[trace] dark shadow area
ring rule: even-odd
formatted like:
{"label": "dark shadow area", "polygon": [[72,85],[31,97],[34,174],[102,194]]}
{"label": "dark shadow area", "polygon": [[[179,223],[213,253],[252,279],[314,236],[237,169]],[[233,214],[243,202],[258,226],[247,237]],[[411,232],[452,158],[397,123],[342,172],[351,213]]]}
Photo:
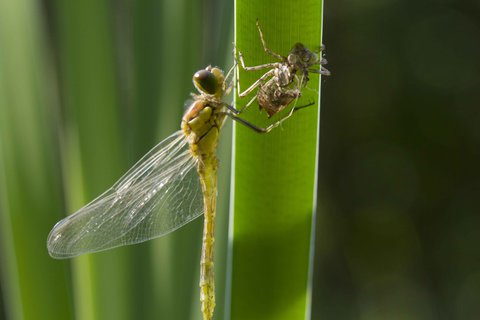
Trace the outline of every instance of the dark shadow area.
{"label": "dark shadow area", "polygon": [[312,319],[480,319],[480,255],[479,244],[480,154],[480,7],[477,1],[418,1],[332,1],[325,4],[324,41],[332,77],[323,80],[321,125],[319,199],[316,258]]}

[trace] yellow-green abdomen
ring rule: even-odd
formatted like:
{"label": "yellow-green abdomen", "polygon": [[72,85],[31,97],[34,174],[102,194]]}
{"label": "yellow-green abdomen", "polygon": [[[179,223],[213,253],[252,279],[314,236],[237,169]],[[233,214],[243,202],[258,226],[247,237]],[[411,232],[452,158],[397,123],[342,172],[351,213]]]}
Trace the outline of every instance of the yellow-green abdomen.
{"label": "yellow-green abdomen", "polygon": [[215,303],[214,266],[214,237],[216,206],[217,180],[217,169],[218,161],[215,154],[219,136],[219,130],[223,122],[223,116],[218,115],[214,103],[213,107],[202,101],[196,100],[185,114],[182,121],[182,129],[189,141],[191,153],[198,160],[197,169],[202,187],[204,202],[204,226],[202,244],[202,253],[200,265],[200,298],[202,306],[203,320],[212,320]]}

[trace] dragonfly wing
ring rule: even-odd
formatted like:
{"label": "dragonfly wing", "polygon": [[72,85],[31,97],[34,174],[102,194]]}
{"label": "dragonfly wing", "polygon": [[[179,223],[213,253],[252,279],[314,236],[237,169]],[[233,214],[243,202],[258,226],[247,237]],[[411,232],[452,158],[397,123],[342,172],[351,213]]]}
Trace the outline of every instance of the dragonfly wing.
{"label": "dragonfly wing", "polygon": [[161,236],[173,231],[199,216],[203,213],[203,206],[201,186],[195,169],[197,161],[190,155],[188,144],[180,130],[160,143],[149,152],[116,183],[103,194],[81,209],[57,223],[49,235],[47,244],[50,255],[55,258],[70,258],[84,253],[100,251],[120,246],[137,243]]}

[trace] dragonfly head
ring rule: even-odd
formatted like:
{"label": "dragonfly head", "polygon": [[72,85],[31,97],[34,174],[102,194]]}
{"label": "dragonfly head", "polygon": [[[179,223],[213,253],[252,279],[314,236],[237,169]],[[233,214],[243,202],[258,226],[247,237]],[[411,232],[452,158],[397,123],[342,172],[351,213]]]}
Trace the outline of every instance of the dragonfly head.
{"label": "dragonfly head", "polygon": [[287,58],[290,65],[294,66],[298,70],[302,70],[307,69],[311,66],[320,63],[319,56],[315,53],[311,51],[307,48],[301,43],[296,43],[291,50]]}
{"label": "dragonfly head", "polygon": [[206,68],[198,71],[194,74],[193,78],[193,82],[195,86],[200,93],[205,93],[211,95],[223,95],[224,74],[222,70],[218,68],[209,66]]}

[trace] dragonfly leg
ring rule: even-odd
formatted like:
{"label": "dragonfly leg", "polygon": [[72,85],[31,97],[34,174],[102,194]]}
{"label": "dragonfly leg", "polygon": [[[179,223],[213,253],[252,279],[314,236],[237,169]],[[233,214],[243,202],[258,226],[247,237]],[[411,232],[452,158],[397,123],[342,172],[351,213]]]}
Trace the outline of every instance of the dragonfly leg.
{"label": "dragonfly leg", "polygon": [[272,50],[267,47],[260,25],[257,18],[256,25],[260,35],[261,41],[263,45],[264,51],[268,54],[278,59],[278,60],[285,61],[286,59],[286,57],[284,57],[281,55],[272,51]]}
{"label": "dragonfly leg", "polygon": [[[228,95],[231,91],[234,85],[234,70],[235,70],[237,66],[237,62],[235,59],[233,66],[230,68],[225,77],[224,86],[225,95]],[[230,83],[228,80],[230,76],[232,77],[230,81]],[[228,86],[226,86],[226,83],[229,82]]]}
{"label": "dragonfly leg", "polygon": [[245,105],[239,109],[235,108],[234,106],[227,103],[224,104],[224,106],[232,112],[237,115],[241,113],[247,109],[257,98],[257,96],[253,96],[250,101]]}
{"label": "dragonfly leg", "polygon": [[225,112],[225,114],[231,118],[231,119],[236,121],[258,133],[267,133],[271,131],[293,115],[295,112],[301,109],[314,105],[314,102],[311,102],[305,105],[292,108],[288,114],[274,123],[264,128],[262,127],[257,126],[233,113],[229,112]]}
{"label": "dragonfly leg", "polygon": [[247,109],[257,98],[256,94],[254,97],[252,97],[250,101],[245,105],[238,110],[239,112],[237,113],[241,113]]}
{"label": "dragonfly leg", "polygon": [[243,69],[247,71],[257,71],[262,69],[271,68],[275,68],[277,67],[279,63],[278,62],[270,63],[263,64],[255,66],[246,66],[244,60],[243,54],[239,51],[238,52],[238,58]]}
{"label": "dragonfly leg", "polygon": [[273,70],[270,70],[264,74],[258,79],[248,88],[243,92],[241,92],[240,85],[240,80],[238,76],[237,80],[237,92],[239,97],[244,97],[250,93],[255,89],[263,82],[269,77],[273,76],[275,71],[275,69],[271,69]]}
{"label": "dragonfly leg", "polygon": [[258,133],[266,133],[268,132],[266,128],[262,128],[257,126],[238,116],[234,114],[228,112],[225,114],[231,118],[231,119],[236,121],[249,128]]}
{"label": "dragonfly leg", "polygon": [[314,102],[311,102],[305,105],[292,108],[289,113],[274,123],[269,126],[265,128],[265,133],[267,133],[269,132],[280,125],[286,120],[292,116],[295,112],[304,108],[311,106],[315,104]]}
{"label": "dragonfly leg", "polygon": [[319,74],[326,76],[330,76],[331,75],[330,71],[322,66],[321,67],[320,69],[309,69],[308,72]]}
{"label": "dragonfly leg", "polygon": [[[270,63],[263,64],[255,66],[246,66],[243,55],[241,51],[237,50],[235,43],[233,43],[234,49],[234,58],[236,62],[237,60],[237,51],[238,53],[238,60],[240,60],[240,64],[244,70],[249,71],[257,71],[262,69],[271,68],[276,68],[279,64],[278,62]],[[239,65],[238,63],[237,61],[237,65]]]}
{"label": "dragonfly leg", "polygon": [[[254,66],[249,67],[245,65],[244,59],[242,53],[238,50],[238,58],[240,61],[240,63],[237,62],[237,56],[236,52],[237,52],[235,45],[234,46],[234,52],[235,50],[234,57],[236,62],[237,70],[236,68],[237,80],[237,93],[239,97],[244,97],[250,93],[264,81],[268,77],[274,75],[274,69],[278,68],[281,65],[278,63],[271,63]],[[240,83],[240,75],[239,64],[246,71],[255,71],[268,68],[272,69],[268,71],[258,79],[247,89],[243,92],[241,92]]]}
{"label": "dragonfly leg", "polygon": [[[257,87],[268,77],[274,75],[274,70],[279,67],[279,63],[270,63],[256,66],[248,67],[245,64],[244,59],[242,54],[239,50],[238,52],[240,63],[236,62],[237,70],[237,93],[240,97],[244,97],[253,91]],[[239,66],[240,64],[245,71],[254,71],[263,69],[268,68],[273,68],[268,71],[261,77],[256,81],[247,89],[243,92],[241,92],[240,83],[240,73]],[[235,59],[236,61],[236,54]]]}

